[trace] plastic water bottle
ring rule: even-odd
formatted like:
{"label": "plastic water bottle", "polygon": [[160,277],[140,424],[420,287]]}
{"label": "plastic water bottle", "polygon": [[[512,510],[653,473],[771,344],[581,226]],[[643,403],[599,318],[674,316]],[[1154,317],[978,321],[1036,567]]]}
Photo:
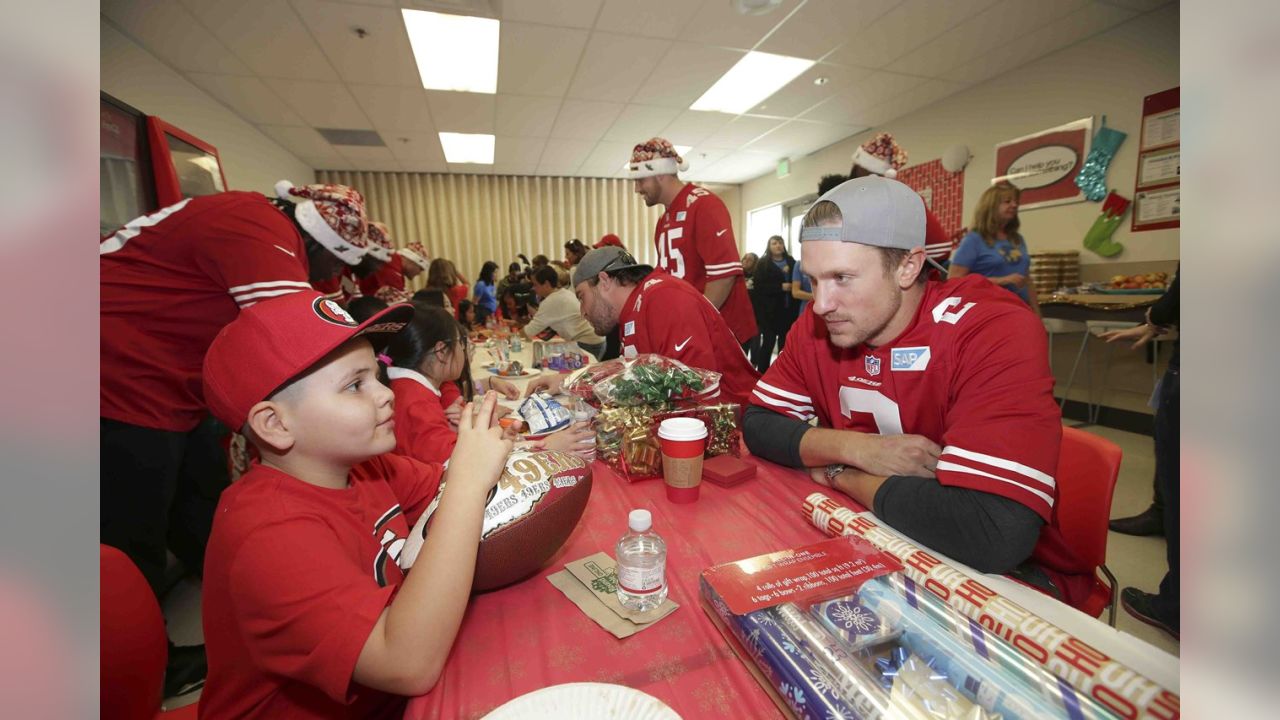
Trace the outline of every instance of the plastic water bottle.
{"label": "plastic water bottle", "polygon": [[647,612],[659,606],[666,598],[668,590],[665,578],[666,547],[664,542],[652,529],[652,520],[650,510],[636,509],[630,512],[628,519],[629,532],[618,541],[616,549],[618,578],[617,596],[621,605],[628,610],[640,613]]}

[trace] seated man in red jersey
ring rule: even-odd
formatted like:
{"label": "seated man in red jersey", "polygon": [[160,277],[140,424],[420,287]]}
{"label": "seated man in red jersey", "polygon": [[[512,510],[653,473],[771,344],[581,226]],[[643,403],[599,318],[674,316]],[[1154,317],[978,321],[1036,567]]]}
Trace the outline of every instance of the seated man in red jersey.
{"label": "seated man in red jersey", "polygon": [[[719,392],[708,396],[744,405],[759,376],[746,357],[724,318],[708,299],[688,283],[651,266],[638,263],[628,252],[616,245],[589,251],[575,267],[572,281],[582,312],[598,335],[605,335],[619,327],[623,358],[652,352],[677,360],[689,366],[721,373]],[[546,388],[556,391],[562,379],[544,377],[530,382],[528,392]]]}
{"label": "seated man in red jersey", "polygon": [[850,180],[824,194],[806,214],[800,235],[804,250],[804,271],[812,280],[814,300],[789,333],[785,350],[757,385],[744,418],[744,437],[753,454],[790,466],[810,468],[815,481],[840,490],[909,537],[984,572],[1009,573],[1069,602],[1087,593],[1090,568],[1081,567],[1054,526],[1055,479],[1061,435],[1060,413],[1053,399],[1045,336],[1037,317],[1012,295],[982,279],[967,278],[941,283],[924,281],[926,214],[918,196],[903,183],[875,176]]}

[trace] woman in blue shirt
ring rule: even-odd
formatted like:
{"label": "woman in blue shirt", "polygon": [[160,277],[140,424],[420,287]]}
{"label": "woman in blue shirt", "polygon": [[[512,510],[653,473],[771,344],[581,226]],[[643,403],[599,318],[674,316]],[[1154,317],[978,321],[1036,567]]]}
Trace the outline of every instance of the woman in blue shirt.
{"label": "woman in blue shirt", "polygon": [[949,278],[958,278],[971,273],[980,274],[1015,293],[1026,302],[1039,314],[1038,299],[1029,278],[1030,257],[1025,241],[1018,231],[1020,224],[1018,213],[1020,190],[1008,182],[1001,182],[985,190],[978,202],[970,231],[963,239],[951,257]]}
{"label": "woman in blue shirt", "polygon": [[482,323],[489,316],[496,312],[498,304],[496,295],[495,274],[498,268],[497,264],[492,261],[486,261],[483,266],[473,290],[473,296],[477,310],[477,320]]}

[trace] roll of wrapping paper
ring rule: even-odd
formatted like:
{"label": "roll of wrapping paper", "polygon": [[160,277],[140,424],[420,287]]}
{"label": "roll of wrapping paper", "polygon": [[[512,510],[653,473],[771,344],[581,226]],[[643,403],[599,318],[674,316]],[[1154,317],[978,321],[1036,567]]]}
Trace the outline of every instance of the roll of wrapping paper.
{"label": "roll of wrapping paper", "polygon": [[857,712],[834,693],[835,681],[801,649],[799,641],[779,623],[773,609],[758,610],[744,615],[734,615],[717,606],[723,619],[799,720],[826,720],[830,718],[853,718],[872,719]]}
{"label": "roll of wrapping paper", "polygon": [[883,717],[897,717],[889,711],[889,697],[869,672],[861,668],[856,659],[841,647],[840,643],[793,603],[785,603],[773,609],[784,628],[799,641],[801,648],[809,653],[813,660],[836,684],[842,698],[848,702],[862,720],[877,720]]}
{"label": "roll of wrapping paper", "polygon": [[915,545],[888,531],[868,517],[860,516],[821,493],[812,493],[802,503],[803,512],[816,527],[832,535],[859,535],[894,556],[903,564],[905,575],[995,636],[1001,638],[1046,670],[1060,677],[1119,717],[1159,720],[1173,720],[1180,717],[1180,696],[1036,615]]}
{"label": "roll of wrapping paper", "polygon": [[[1040,696],[1040,674],[1048,674],[998,640],[985,641],[985,633],[978,629],[985,643],[968,647],[927,611],[898,594],[884,578],[876,578],[860,586],[857,596],[827,602],[813,608],[825,626],[830,620],[829,606],[853,601],[901,629],[897,643],[915,655],[934,658],[934,667],[949,677],[954,685],[969,698],[987,710],[1001,715],[1007,720],[1055,717],[1066,717],[1076,720],[1110,718],[1110,714],[1086,699],[1087,707],[1082,707],[1073,688],[1058,679],[1052,678],[1066,687],[1057,689],[1070,693],[1057,702]],[[1036,673],[1029,678],[998,661],[992,654],[1000,651],[1012,655],[1014,660],[1027,663]],[[941,605],[930,596],[923,601]]]}

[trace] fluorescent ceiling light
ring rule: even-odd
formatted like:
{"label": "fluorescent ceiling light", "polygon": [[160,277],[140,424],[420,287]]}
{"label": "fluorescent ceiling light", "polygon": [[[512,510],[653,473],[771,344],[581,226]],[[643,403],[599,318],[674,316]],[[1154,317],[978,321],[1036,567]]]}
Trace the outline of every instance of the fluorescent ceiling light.
{"label": "fluorescent ceiling light", "polygon": [[716,111],[733,114],[741,114],[763,101],[814,65],[815,61],[760,52],[749,52],[728,71],[690,107],[691,110],[706,111]]}
{"label": "fluorescent ceiling light", "polygon": [[490,134],[475,134],[440,132],[439,136],[447,162],[452,164],[467,163],[492,165],[494,161],[495,136]]}
{"label": "fluorescent ceiling light", "polygon": [[499,20],[403,9],[403,18],[424,88],[428,89],[495,94],[499,55]]}
{"label": "fluorescent ceiling light", "polygon": [[[673,147],[682,158],[688,159],[687,155],[693,146],[673,145]],[[626,170],[631,166],[629,161],[623,164],[623,169]]]}

